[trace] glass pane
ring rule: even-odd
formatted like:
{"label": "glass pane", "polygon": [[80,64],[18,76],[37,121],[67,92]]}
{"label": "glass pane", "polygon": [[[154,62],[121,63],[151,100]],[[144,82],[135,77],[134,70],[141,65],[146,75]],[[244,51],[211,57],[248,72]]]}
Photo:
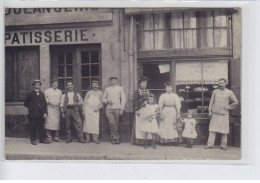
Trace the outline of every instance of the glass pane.
{"label": "glass pane", "polygon": [[218,11],[214,11],[214,26],[217,27],[226,27],[227,25],[227,19],[226,14],[224,10],[216,10]]}
{"label": "glass pane", "polygon": [[143,22],[144,20],[143,27],[144,25],[143,30],[153,30],[153,23],[154,25],[153,20],[153,14],[145,14],[144,17]]}
{"label": "glass pane", "polygon": [[63,65],[64,63],[64,54],[63,53],[59,53],[58,56],[58,63],[59,65]]}
{"label": "glass pane", "polygon": [[84,63],[89,63],[89,52],[81,52],[81,62]]}
{"label": "glass pane", "polygon": [[65,84],[64,79],[59,79],[59,89],[63,91],[64,89],[65,91]]}
{"label": "glass pane", "polygon": [[225,47],[229,46],[227,44],[228,41],[226,40],[228,40],[227,35],[228,37],[227,30],[226,28],[215,28],[214,33],[214,39],[215,47],[227,48]]}
{"label": "glass pane", "polygon": [[90,76],[89,67],[89,65],[82,65],[82,77],[85,77]]}
{"label": "glass pane", "polygon": [[82,90],[89,90],[90,88],[90,79],[88,78],[83,78],[82,81],[81,86],[82,84]]}
{"label": "glass pane", "polygon": [[66,64],[72,64],[72,53],[66,53]]}
{"label": "glass pane", "polygon": [[66,77],[72,77],[73,73],[72,68],[72,66],[66,66]]}
{"label": "glass pane", "polygon": [[92,51],[91,54],[91,63],[99,63],[99,51]]}
{"label": "glass pane", "polygon": [[91,76],[99,76],[99,65],[91,65]]}
{"label": "glass pane", "polygon": [[59,66],[57,67],[58,71],[58,77],[64,77],[64,66]]}
{"label": "glass pane", "polygon": [[142,49],[145,50],[152,50],[154,47],[154,34],[153,36],[154,32],[152,31],[143,31],[142,34]]}

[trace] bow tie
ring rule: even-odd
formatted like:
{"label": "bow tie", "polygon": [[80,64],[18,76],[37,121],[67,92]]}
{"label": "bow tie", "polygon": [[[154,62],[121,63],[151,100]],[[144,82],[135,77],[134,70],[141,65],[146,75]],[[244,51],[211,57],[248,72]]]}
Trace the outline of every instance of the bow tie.
{"label": "bow tie", "polygon": [[35,90],[36,94],[37,93],[41,92],[39,90]]}

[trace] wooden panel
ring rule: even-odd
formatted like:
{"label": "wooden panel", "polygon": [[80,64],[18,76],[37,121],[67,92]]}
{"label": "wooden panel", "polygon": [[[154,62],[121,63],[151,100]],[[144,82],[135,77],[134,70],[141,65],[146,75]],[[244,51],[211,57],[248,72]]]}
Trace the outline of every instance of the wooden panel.
{"label": "wooden panel", "polygon": [[13,82],[14,74],[13,76],[14,68],[13,66],[14,62],[14,57],[12,52],[10,51],[6,51],[5,56],[5,101],[13,101],[14,97],[13,98],[14,93]]}
{"label": "wooden panel", "polygon": [[231,90],[233,91],[239,102],[239,104],[236,108],[232,110],[232,115],[241,115],[241,83],[241,63],[240,59],[232,59],[231,62],[230,74],[231,78]]}
{"label": "wooden panel", "polygon": [[18,79],[17,77],[18,85],[18,98],[20,101],[25,99],[26,95],[31,91],[32,87],[31,83],[32,83],[33,80],[39,78],[39,63],[38,54],[37,50],[24,50],[18,52],[17,60],[18,68]]}

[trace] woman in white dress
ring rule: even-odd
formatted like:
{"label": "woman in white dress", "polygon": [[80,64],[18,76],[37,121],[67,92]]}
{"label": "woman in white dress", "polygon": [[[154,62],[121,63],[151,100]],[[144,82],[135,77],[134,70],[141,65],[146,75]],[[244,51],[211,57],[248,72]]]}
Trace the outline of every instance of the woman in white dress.
{"label": "woman in white dress", "polygon": [[86,133],[86,142],[89,143],[91,134],[93,135],[93,141],[98,144],[99,144],[98,136],[99,134],[99,110],[103,107],[102,100],[102,91],[99,90],[99,83],[97,80],[93,80],[92,83],[92,90],[88,91],[85,97],[84,102],[84,114],[85,118],[83,128],[83,132]]}
{"label": "woman in white dress", "polygon": [[162,143],[177,142],[178,136],[179,138],[178,133],[176,123],[177,125],[177,119],[180,119],[180,111],[181,105],[179,97],[174,93],[172,91],[172,85],[168,80],[165,84],[166,93],[162,94],[159,99],[159,103],[161,118],[161,122],[159,128],[159,132],[160,142]]}

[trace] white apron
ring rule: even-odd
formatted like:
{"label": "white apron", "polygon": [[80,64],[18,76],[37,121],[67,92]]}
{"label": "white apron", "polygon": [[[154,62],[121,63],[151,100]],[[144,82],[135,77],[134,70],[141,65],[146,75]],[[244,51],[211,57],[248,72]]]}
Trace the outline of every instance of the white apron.
{"label": "white apron", "polygon": [[94,112],[94,109],[97,109],[101,102],[98,96],[94,95],[90,95],[90,96],[87,100],[86,105],[84,111],[85,109],[85,119],[83,127],[83,132],[89,133],[92,134],[99,134],[99,110],[98,112]]}
{"label": "white apron", "polygon": [[47,107],[48,115],[45,121],[45,129],[52,130],[60,130],[60,111],[59,106],[48,105]]}

